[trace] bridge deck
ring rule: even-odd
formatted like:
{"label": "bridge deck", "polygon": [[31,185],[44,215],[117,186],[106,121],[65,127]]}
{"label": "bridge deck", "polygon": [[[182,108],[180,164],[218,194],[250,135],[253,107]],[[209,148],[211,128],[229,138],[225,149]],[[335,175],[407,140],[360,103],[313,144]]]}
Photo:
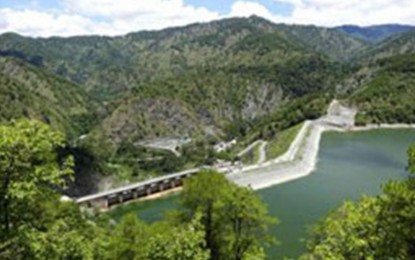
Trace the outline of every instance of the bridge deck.
{"label": "bridge deck", "polygon": [[147,186],[176,178],[181,177],[198,172],[202,169],[200,168],[193,168],[195,169],[191,169],[180,172],[167,175],[159,177],[145,181],[118,188],[111,190],[94,194],[82,197],[75,199],[76,203],[81,203],[90,201],[101,198],[109,197],[109,196],[118,194],[123,192],[127,192],[138,188]]}

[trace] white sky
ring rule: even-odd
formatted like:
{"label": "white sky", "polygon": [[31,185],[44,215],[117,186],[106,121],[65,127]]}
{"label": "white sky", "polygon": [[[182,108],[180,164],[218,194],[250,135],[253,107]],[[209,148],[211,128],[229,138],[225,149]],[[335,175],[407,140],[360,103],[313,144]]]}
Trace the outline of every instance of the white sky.
{"label": "white sky", "polygon": [[272,11],[259,1],[249,0],[239,0],[233,1],[227,13],[210,10],[206,7],[196,7],[181,0],[58,0],[58,4],[47,8],[41,7],[45,4],[41,1],[34,1],[24,6],[8,6],[0,5],[0,33],[10,31],[31,36],[50,36],[54,35],[63,36],[98,34],[102,35],[119,35],[134,31],[149,29],[160,29],[173,26],[178,26],[196,22],[205,22],[228,17],[243,17],[255,14],[277,23],[312,24],[326,26],[332,26],[346,24],[368,25],[390,23],[415,24],[415,0],[266,0],[277,5],[283,3],[291,6],[292,11],[288,14]]}

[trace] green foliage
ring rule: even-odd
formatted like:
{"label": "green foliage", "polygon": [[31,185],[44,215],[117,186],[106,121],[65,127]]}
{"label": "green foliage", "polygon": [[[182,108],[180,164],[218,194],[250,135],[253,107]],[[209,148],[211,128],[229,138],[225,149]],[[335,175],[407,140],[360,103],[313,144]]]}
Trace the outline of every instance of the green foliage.
{"label": "green foliage", "polygon": [[[20,247],[24,248],[22,256],[24,260],[25,258],[35,259],[94,259],[94,244],[98,238],[97,235],[98,234],[96,226],[88,221],[73,202],[61,202],[56,200],[47,202],[44,206],[42,213],[39,219],[42,221],[42,226],[36,229],[29,225],[25,225],[19,229],[18,235]],[[15,255],[15,259],[19,259],[19,255]]]}
{"label": "green foliage", "polygon": [[302,123],[288,129],[276,134],[276,135],[272,140],[268,142],[267,147],[267,158],[272,159],[272,158],[276,158],[280,156],[286,152],[294,140],[303,125],[303,123]]}
{"label": "green foliage", "polygon": [[364,41],[370,43],[377,43],[382,41],[397,34],[409,31],[414,29],[413,26],[394,24],[388,24],[384,25],[380,25],[360,27],[361,26],[347,25],[342,26],[335,28],[347,34],[351,35]]}
{"label": "green foliage", "polygon": [[415,145],[412,145],[408,150],[407,152],[408,156],[408,168],[411,173],[415,174]]}
{"label": "green foliage", "polygon": [[254,147],[240,158],[242,162],[246,165],[254,164],[258,162],[259,158],[260,149],[261,143],[257,143]]}
{"label": "green foliage", "polygon": [[144,223],[137,219],[136,214],[130,214],[125,216],[119,224],[114,229],[109,242],[105,249],[106,253],[106,259],[118,259],[122,260],[135,259],[145,259],[145,256],[147,249],[149,241],[148,237],[151,234],[148,226]]}
{"label": "green foliage", "polygon": [[0,178],[2,181],[0,192],[1,206],[0,214],[1,220],[1,230],[2,236],[7,237],[22,224],[32,221],[36,221],[36,216],[39,212],[38,203],[42,201],[47,200],[47,196],[53,196],[50,191],[50,184],[59,187],[64,187],[64,175],[72,175],[72,159],[68,158],[63,161],[59,162],[57,156],[56,149],[64,145],[64,139],[62,135],[49,129],[46,125],[35,121],[21,120],[9,124],[0,126]]}
{"label": "green foliage", "polygon": [[260,120],[253,126],[248,135],[251,135],[261,139],[274,139],[282,131],[304,122],[306,120],[316,119],[325,114],[328,106],[332,99],[332,95],[329,93],[322,94],[318,95],[316,94],[305,96],[287,103],[282,108]]}
{"label": "green foliage", "polygon": [[268,226],[276,221],[269,217],[265,206],[259,198],[250,189],[239,187],[227,181],[224,175],[209,171],[201,173],[185,182],[184,188],[182,194],[182,204],[184,208],[184,221],[191,219],[200,214],[205,233],[206,248],[210,250],[211,259],[220,259],[224,258],[229,259],[264,259],[262,246],[264,242],[270,242],[267,234]]}
{"label": "green foliage", "polygon": [[72,176],[72,158],[58,158],[57,150],[64,145],[64,139],[62,135],[53,131],[46,125],[37,121],[19,120],[0,126],[0,174],[2,182],[0,192],[1,216],[0,243],[0,259],[92,259],[92,248],[90,242],[94,239],[92,227],[81,213],[76,205],[71,202],[59,202],[59,195],[55,189],[64,187],[64,177]]}
{"label": "green foliage", "polygon": [[54,128],[69,135],[72,137],[89,130],[93,121],[90,121],[90,116],[88,116],[95,105],[88,97],[82,88],[42,70],[15,59],[0,57],[0,121],[6,121],[23,117],[37,119],[46,122]]}
{"label": "green foliage", "polygon": [[414,53],[415,49],[414,45],[415,41],[415,34],[414,30],[410,30],[404,33],[398,34],[383,41],[378,44],[371,46],[360,53],[355,57],[360,61],[375,61],[390,57],[397,56],[395,55],[409,54]]}
{"label": "green foliage", "polygon": [[209,252],[205,249],[204,233],[197,216],[195,218],[191,223],[178,228],[172,228],[162,234],[156,234],[149,240],[149,248],[145,259],[152,260],[160,260],[158,259],[170,260],[209,260]]}
{"label": "green foliage", "polygon": [[371,80],[353,94],[350,99],[353,103],[357,104],[359,108],[359,113],[356,119],[356,124],[377,123],[415,123],[415,110],[413,107],[413,101],[415,97],[415,82],[414,78],[415,72],[415,55],[407,55],[397,56],[379,61],[380,69]]}

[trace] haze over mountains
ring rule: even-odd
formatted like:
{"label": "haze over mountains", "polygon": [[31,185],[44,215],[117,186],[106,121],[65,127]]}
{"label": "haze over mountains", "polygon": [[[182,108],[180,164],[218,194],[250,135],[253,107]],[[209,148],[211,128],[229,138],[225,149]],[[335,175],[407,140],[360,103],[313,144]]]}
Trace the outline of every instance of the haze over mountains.
{"label": "haze over mountains", "polygon": [[271,138],[280,131],[307,119],[318,117],[325,109],[326,104],[334,97],[345,99],[361,108],[359,123],[382,122],[415,122],[415,111],[410,105],[415,96],[414,74],[415,70],[415,27],[402,25],[387,25],[367,27],[345,26],[334,28],[295,25],[275,24],[256,16],[248,18],[234,18],[155,31],[136,32],[120,37],[85,36],[65,38],[31,38],[9,33],[0,36],[0,73],[2,109],[0,115],[2,121],[24,116],[42,120],[65,132],[72,138],[88,133],[91,145],[106,147],[105,158],[126,155],[122,147],[139,141],[158,137],[189,136],[196,140],[257,137]]}

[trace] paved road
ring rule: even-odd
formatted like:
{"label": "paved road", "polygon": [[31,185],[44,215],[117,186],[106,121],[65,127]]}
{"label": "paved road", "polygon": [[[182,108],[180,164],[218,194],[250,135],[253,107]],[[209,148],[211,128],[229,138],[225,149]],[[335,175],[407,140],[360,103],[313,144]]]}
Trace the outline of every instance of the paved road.
{"label": "paved road", "polygon": [[264,163],[266,160],[266,149],[265,149],[268,143],[267,141],[262,141],[260,144],[259,149],[258,147],[259,151],[259,155],[258,162],[256,163],[260,164]]}
{"label": "paved road", "polygon": [[261,143],[262,142],[264,141],[262,140],[256,140],[256,141],[252,143],[243,150],[237,154],[238,157],[242,157],[243,156],[251,150],[257,145]]}
{"label": "paved road", "polygon": [[311,121],[306,121],[293,142],[287,152],[278,158],[264,163],[245,167],[240,171],[227,175],[230,180],[242,186],[249,186],[256,190],[303,177],[311,173],[315,169],[321,136],[324,131],[331,130],[343,131],[354,124],[355,110],[343,107],[340,103],[334,100],[330,106],[327,115],[319,119]]}

